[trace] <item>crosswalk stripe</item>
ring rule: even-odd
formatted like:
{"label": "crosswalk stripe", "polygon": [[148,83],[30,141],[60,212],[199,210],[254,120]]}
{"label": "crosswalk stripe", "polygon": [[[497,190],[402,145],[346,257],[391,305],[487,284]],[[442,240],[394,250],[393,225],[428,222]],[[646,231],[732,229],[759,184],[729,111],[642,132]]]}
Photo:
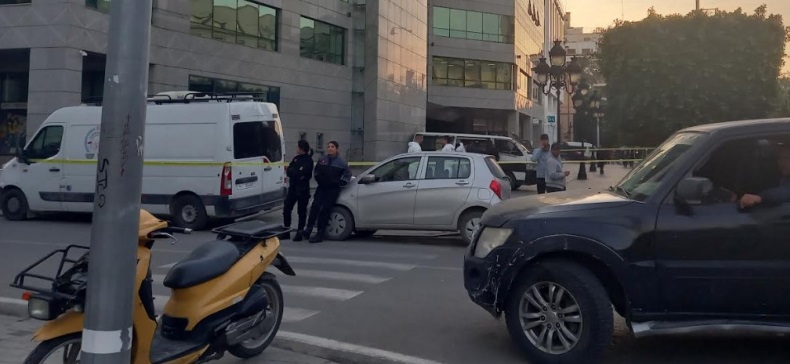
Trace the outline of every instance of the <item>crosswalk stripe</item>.
{"label": "crosswalk stripe", "polygon": [[[281,284],[281,288],[284,293],[288,293],[298,295],[316,297],[334,300],[339,300],[344,301],[363,293],[362,291],[356,291],[322,287],[300,286],[296,286]],[[155,284],[160,285],[165,276],[163,275],[152,275]]]}
{"label": "crosswalk stripe", "polygon": [[[356,260],[340,259],[316,257],[290,256],[285,259],[290,263],[317,264],[331,264],[364,267],[368,267],[379,268],[402,271],[408,271],[416,267],[416,265],[405,264],[373,261],[364,261]],[[163,265],[158,267],[162,269],[169,269],[178,263],[176,262]]]}
{"label": "crosswalk stripe", "polygon": [[[332,280],[377,284],[385,282],[392,278],[382,277],[374,275],[365,274],[347,273],[330,271],[314,270],[299,269],[296,273],[296,278],[302,277],[306,278],[310,278]],[[283,277],[287,277],[278,270],[271,270],[271,273],[279,275]]]}
{"label": "crosswalk stripe", "polygon": [[[416,267],[416,265],[370,261],[364,261],[328,258],[318,258],[308,257],[292,256],[285,258],[291,263],[316,264],[331,264],[364,267],[380,268],[401,271],[408,271]],[[298,276],[299,269],[295,268],[296,272]]]}
{"label": "crosswalk stripe", "polygon": [[301,295],[329,299],[333,300],[346,301],[364,292],[361,291],[356,291],[339,289],[322,287],[299,286],[282,285],[282,291],[287,294]]}
{"label": "crosswalk stripe", "polygon": [[432,260],[438,258],[438,255],[434,254],[407,253],[397,252],[383,252],[379,253],[356,250],[346,249],[340,249],[333,246],[325,249],[318,249],[315,247],[296,247],[285,244],[281,246],[281,250],[288,260],[290,254],[301,255],[315,255],[324,256],[329,255],[340,256],[363,257],[391,258],[417,260]]}
{"label": "crosswalk stripe", "polygon": [[[292,323],[301,321],[311,317],[320,313],[320,311],[317,311],[299,308],[288,307],[284,307],[282,323]],[[164,311],[164,307],[169,298],[168,296],[158,295],[154,295],[155,308],[158,314],[160,314]]]}

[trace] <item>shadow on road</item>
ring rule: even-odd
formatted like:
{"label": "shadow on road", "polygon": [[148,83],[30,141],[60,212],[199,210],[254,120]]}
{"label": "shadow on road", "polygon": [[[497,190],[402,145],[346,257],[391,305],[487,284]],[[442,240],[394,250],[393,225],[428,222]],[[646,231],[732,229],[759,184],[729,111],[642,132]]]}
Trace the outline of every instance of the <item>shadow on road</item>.
{"label": "shadow on road", "polygon": [[608,364],[629,364],[633,363],[648,364],[692,364],[714,363],[718,364],[783,363],[790,363],[790,347],[788,343],[788,339],[774,336],[754,336],[719,335],[715,336],[685,336],[657,337],[638,339],[631,337],[622,337],[614,342],[604,362]]}

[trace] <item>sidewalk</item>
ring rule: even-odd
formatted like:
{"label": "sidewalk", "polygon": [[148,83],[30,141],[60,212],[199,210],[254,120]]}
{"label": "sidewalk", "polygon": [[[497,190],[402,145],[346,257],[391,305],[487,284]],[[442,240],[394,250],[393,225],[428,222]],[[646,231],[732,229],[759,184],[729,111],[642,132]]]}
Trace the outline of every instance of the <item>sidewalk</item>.
{"label": "sidewalk", "polygon": [[[31,341],[33,332],[44,323],[43,321],[0,315],[0,364],[21,364],[38,343]],[[228,354],[222,359],[211,363],[226,364],[237,363],[256,364],[338,364],[335,362],[270,346],[259,357],[247,360],[238,359]]]}

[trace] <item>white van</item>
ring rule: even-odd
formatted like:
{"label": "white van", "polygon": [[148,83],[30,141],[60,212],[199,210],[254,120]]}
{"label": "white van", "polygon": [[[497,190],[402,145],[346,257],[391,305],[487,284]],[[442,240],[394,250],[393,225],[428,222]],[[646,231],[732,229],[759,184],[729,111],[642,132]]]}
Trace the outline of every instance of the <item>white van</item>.
{"label": "white van", "polygon": [[485,154],[494,156],[511,181],[511,189],[515,191],[522,185],[533,185],[537,183],[535,164],[530,162],[531,154],[531,145],[527,148],[524,141],[510,136],[475,134],[426,132],[414,134],[424,135],[421,147],[423,151],[434,151],[441,150],[443,146],[440,138],[449,136],[453,145],[457,146],[462,143],[466,152],[473,153]]}
{"label": "white van", "polygon": [[[204,228],[211,217],[236,218],[279,207],[285,199],[284,143],[282,126],[277,108],[274,104],[233,97],[210,96],[173,98],[160,94],[149,99],[145,132],[142,207],[155,214],[172,216],[178,226],[196,229]],[[49,116],[18,157],[8,162],[0,171],[0,207],[6,220],[24,220],[33,212],[93,212],[102,106],[76,106],[59,109]]]}

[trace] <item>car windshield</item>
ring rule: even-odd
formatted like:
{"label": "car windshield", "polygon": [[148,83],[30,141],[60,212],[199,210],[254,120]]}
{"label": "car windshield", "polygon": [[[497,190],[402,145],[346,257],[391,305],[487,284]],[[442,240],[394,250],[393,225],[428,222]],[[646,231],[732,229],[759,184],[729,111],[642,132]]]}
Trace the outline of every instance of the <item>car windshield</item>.
{"label": "car windshield", "polygon": [[682,158],[692,146],[706,136],[706,134],[691,132],[677,133],[671,137],[661,145],[617,184],[616,190],[635,200],[643,201],[652,196],[659,187],[666,176],[675,168],[679,165],[678,160]]}

